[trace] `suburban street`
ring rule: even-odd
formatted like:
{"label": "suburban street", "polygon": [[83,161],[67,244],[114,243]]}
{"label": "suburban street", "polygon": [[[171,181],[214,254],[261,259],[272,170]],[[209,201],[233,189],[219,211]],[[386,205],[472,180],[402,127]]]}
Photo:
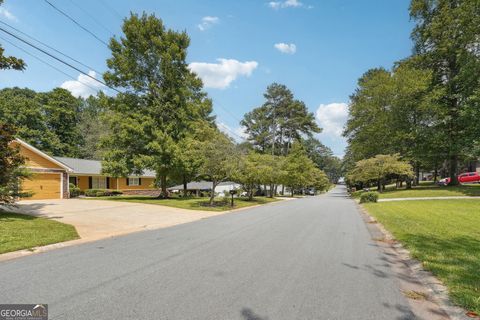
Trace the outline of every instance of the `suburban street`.
{"label": "suburban street", "polygon": [[376,246],[353,201],[347,197],[345,187],[340,185],[327,194],[291,201],[284,201],[163,229],[147,231],[42,253],[0,263],[0,302],[5,303],[48,303],[50,319],[241,319],[246,320],[303,319],[409,319],[413,317],[384,256]]}

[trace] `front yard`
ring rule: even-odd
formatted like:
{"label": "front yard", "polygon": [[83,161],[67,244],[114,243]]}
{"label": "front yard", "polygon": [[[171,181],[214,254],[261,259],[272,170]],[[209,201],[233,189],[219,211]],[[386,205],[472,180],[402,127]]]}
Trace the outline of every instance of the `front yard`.
{"label": "front yard", "polygon": [[118,201],[139,203],[160,205],[185,209],[195,210],[212,211],[220,212],[234,209],[264,204],[272,202],[279,201],[278,199],[265,197],[256,197],[252,200],[241,198],[235,198],[233,209],[230,205],[230,199],[222,199],[216,198],[213,206],[209,206],[208,198],[182,198],[158,199],[154,197],[142,196],[114,196],[110,197],[106,197],[88,198],[94,200],[103,200]]}
{"label": "front yard", "polygon": [[44,218],[38,218],[26,215],[11,213],[0,211],[0,254],[23,249],[29,249],[35,247],[71,240],[79,238],[78,234],[73,226]]}
{"label": "front yard", "polygon": [[[432,183],[422,183],[418,186],[414,187],[411,189],[407,189],[404,187],[400,189],[395,189],[394,186],[388,186],[386,190],[379,195],[379,199],[405,198],[424,197],[436,197],[459,196],[480,196],[480,184],[473,184],[454,186],[439,186]],[[359,198],[363,191],[358,191],[351,194],[355,198]],[[371,191],[376,191],[376,188],[370,188]]]}
{"label": "front yard", "polygon": [[406,201],[365,204],[365,208],[399,240],[409,249],[413,257],[423,262],[424,267],[434,273],[449,289],[451,297],[455,303],[467,309],[480,314],[480,201],[467,200],[446,200]]}

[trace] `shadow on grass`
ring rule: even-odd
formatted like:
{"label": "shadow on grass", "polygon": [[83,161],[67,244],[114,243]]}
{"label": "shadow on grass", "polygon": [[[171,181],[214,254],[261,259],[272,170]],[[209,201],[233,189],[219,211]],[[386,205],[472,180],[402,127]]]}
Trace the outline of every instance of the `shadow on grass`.
{"label": "shadow on grass", "polygon": [[454,237],[447,239],[436,237],[420,235],[406,234],[401,241],[411,250],[413,257],[424,262],[424,267],[432,272],[442,280],[449,288],[451,296],[456,303],[468,309],[480,313],[480,300],[479,296],[480,290],[480,239],[468,236]]}

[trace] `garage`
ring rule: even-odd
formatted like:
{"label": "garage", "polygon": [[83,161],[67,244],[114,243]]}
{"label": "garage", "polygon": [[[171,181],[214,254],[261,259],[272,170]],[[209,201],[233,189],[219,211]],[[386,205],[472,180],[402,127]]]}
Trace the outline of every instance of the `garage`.
{"label": "garage", "polygon": [[62,193],[61,188],[62,182],[61,173],[34,173],[31,180],[25,180],[23,183],[23,190],[26,192],[31,192],[33,193],[32,197],[27,198],[33,200],[52,199],[62,199]]}

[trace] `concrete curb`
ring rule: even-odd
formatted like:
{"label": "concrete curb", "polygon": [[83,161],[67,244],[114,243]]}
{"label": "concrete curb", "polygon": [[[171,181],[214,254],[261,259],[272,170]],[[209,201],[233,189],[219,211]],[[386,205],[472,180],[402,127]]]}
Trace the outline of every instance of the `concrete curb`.
{"label": "concrete curb", "polygon": [[377,229],[382,233],[386,240],[390,243],[389,245],[408,268],[413,276],[426,288],[427,288],[434,303],[446,313],[451,320],[463,320],[480,319],[480,318],[473,318],[466,315],[468,311],[460,307],[453,304],[449,297],[447,287],[437,278],[430,272],[424,269],[421,262],[412,258],[409,251],[398,241],[394,237],[385,227],[372,216],[368,212],[367,210],[357,203],[357,208],[367,219],[367,223],[374,224]]}

